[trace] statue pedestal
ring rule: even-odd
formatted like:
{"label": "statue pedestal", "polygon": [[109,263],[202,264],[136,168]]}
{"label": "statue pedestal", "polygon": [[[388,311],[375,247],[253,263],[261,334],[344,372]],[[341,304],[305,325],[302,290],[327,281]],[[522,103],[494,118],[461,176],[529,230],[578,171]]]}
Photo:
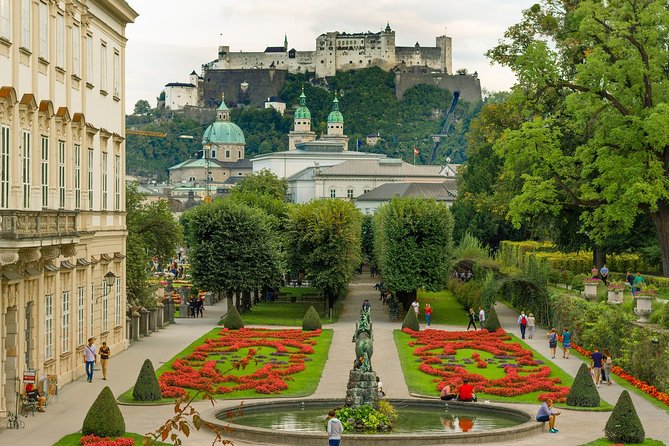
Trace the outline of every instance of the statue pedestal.
{"label": "statue pedestal", "polygon": [[368,404],[378,410],[378,400],[377,375],[374,371],[363,372],[357,369],[350,370],[345,402],[346,406],[358,407],[364,404]]}

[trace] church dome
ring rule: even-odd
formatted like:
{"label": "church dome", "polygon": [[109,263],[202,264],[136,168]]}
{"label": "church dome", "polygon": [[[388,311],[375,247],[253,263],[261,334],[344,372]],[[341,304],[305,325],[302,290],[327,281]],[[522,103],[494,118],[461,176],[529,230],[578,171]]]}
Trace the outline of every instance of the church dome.
{"label": "church dome", "polygon": [[335,95],[335,99],[333,101],[333,108],[329,115],[328,114],[327,122],[330,123],[343,123],[344,121],[342,113],[339,110],[339,104],[338,106],[339,101]]}
{"label": "church dome", "polygon": [[223,121],[215,121],[204,131],[202,143],[207,144],[211,143],[218,144],[245,144],[245,139],[244,134],[240,127],[231,122]]}
{"label": "church dome", "polygon": [[299,104],[300,104],[296,110],[294,115],[294,119],[311,119],[310,110],[306,106],[306,97],[302,88],[302,92],[299,98]]}

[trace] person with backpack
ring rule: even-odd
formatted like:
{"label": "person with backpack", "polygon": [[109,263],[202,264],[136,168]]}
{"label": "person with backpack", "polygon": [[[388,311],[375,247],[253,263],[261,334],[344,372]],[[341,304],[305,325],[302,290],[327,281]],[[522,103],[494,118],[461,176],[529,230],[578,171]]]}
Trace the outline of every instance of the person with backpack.
{"label": "person with backpack", "polygon": [[518,319],[517,324],[519,326],[521,334],[521,339],[525,339],[526,328],[528,323],[528,319],[523,309]]}
{"label": "person with backpack", "polygon": [[555,359],[558,336],[555,328],[552,328],[547,334],[549,341],[549,347],[551,351],[552,355],[552,359]]}

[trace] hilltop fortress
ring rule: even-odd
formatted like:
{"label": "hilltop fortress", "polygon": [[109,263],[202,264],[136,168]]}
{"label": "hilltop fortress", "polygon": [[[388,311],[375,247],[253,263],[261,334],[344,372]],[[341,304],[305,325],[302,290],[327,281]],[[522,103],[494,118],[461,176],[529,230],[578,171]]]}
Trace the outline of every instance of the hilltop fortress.
{"label": "hilltop fortress", "polygon": [[436,37],[436,47],[422,47],[417,43],[412,47],[403,47],[395,45],[395,32],[388,23],[385,29],[375,33],[369,32],[363,33],[329,32],[316,37],[315,51],[300,51],[288,48],[288,41],[285,37],[283,47],[268,47],[262,52],[231,52],[229,46],[219,46],[218,59],[206,65],[206,69],[263,69],[272,68],[286,70],[291,73],[314,72],[318,78],[333,76],[338,72],[373,67],[379,67],[387,71],[397,68],[418,66],[453,75],[452,63],[451,38],[444,35]]}

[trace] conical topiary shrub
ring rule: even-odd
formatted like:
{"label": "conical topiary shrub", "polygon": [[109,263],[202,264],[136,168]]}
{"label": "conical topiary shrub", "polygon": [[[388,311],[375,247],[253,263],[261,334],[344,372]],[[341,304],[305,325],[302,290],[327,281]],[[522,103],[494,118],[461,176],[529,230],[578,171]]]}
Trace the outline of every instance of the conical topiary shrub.
{"label": "conical topiary shrub", "polygon": [[568,405],[580,407],[598,407],[600,403],[600,397],[591,375],[590,370],[584,362],[580,367],[578,371],[566,400]]}
{"label": "conical topiary shrub", "polygon": [[322,324],[318,313],[313,306],[310,306],[305,315],[303,319],[302,325],[302,329],[311,331],[323,328],[322,327]]}
{"label": "conical topiary shrub", "polygon": [[402,329],[407,328],[415,331],[419,331],[420,329],[419,323],[415,312],[413,308],[409,308],[402,324]]}
{"label": "conical topiary shrub", "polygon": [[226,316],[223,324],[225,328],[233,330],[237,330],[244,327],[244,324],[238,311],[235,305],[231,305]]}
{"label": "conical topiary shrub", "polygon": [[626,389],[621,394],[605,426],[605,434],[608,439],[615,443],[630,444],[643,443],[645,439],[645,432],[634,406],[630,396]]}
{"label": "conical topiary shrub", "polygon": [[498,331],[501,327],[497,314],[493,305],[487,314],[486,319],[484,323],[484,328],[490,332]]}
{"label": "conical topiary shrub", "polygon": [[161,391],[155,371],[151,361],[147,358],[143,364],[134,387],[133,390],[133,399],[137,401],[156,401],[161,399]]}
{"label": "conical topiary shrub", "polygon": [[110,389],[107,385],[100,393],[90,408],[84,420],[82,428],[82,433],[84,436],[92,434],[101,437],[117,437],[125,434],[125,425],[124,418]]}

